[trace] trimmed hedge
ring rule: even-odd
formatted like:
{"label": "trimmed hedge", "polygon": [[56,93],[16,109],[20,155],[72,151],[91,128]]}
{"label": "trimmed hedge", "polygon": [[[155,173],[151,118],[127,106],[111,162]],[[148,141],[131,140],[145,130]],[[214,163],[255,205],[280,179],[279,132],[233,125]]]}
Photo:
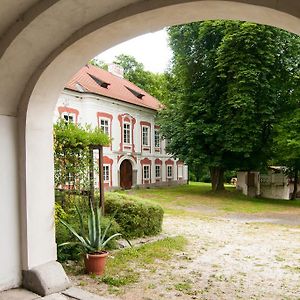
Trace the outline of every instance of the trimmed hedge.
{"label": "trimmed hedge", "polygon": [[164,211],[160,206],[135,197],[115,192],[105,193],[105,210],[106,214],[113,216],[121,228],[121,232],[125,237],[130,238],[138,237],[155,235],[161,232],[162,228],[162,224]]}

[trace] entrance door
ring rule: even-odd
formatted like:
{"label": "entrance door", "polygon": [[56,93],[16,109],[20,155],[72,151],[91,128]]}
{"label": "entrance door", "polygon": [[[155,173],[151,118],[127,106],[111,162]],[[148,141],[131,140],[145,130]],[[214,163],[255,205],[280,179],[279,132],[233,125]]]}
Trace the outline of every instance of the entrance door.
{"label": "entrance door", "polygon": [[248,196],[253,197],[257,196],[256,195],[256,193],[257,187],[255,185],[255,173],[252,173],[248,172],[248,177],[247,181],[248,187]]}
{"label": "entrance door", "polygon": [[120,170],[120,184],[121,188],[126,189],[130,189],[132,186],[132,165],[130,161],[129,160],[125,160],[121,163]]}

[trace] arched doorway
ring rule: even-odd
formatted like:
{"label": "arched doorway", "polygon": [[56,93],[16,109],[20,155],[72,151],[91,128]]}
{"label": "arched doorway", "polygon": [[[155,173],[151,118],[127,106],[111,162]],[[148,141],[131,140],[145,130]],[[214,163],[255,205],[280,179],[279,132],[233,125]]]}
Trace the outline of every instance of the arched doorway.
{"label": "arched doorway", "polygon": [[131,188],[133,184],[133,170],[131,162],[127,159],[126,159],[121,163],[120,168],[120,187],[124,189],[131,189]]}
{"label": "arched doorway", "polygon": [[101,52],[121,42],[144,33],[158,30],[166,26],[208,19],[237,19],[272,25],[300,34],[300,2],[296,0],[230,0],[207,1],[201,0],[126,0],[112,1],[84,0],[72,1],[62,0],[48,1],[26,0],[20,5],[19,1],[14,0],[5,2],[1,9],[0,74],[0,113],[1,143],[0,155],[1,159],[0,178],[0,235],[4,244],[10,246],[1,248],[0,290],[18,286],[22,283],[22,270],[29,270],[55,260],[56,255],[54,216],[52,132],[52,113],[59,94],[67,80],[91,58]]}

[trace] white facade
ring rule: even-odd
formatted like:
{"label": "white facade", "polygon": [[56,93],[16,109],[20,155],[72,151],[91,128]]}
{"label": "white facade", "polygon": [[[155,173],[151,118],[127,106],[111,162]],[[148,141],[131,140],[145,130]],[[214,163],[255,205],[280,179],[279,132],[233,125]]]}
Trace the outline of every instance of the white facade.
{"label": "white facade", "polygon": [[104,147],[103,154],[104,174],[104,185],[106,189],[113,189],[122,188],[121,164],[125,160],[129,161],[132,167],[132,187],[139,186],[155,186],[179,184],[186,183],[188,178],[188,167],[178,160],[171,157],[165,150],[165,141],[158,137],[158,132],[159,128],[155,125],[155,119],[156,111],[151,109],[146,108],[121,101],[108,98],[103,96],[86,93],[79,93],[65,89],[60,96],[55,111],[54,122],[63,117],[73,122],[77,122],[81,124],[89,124],[94,127],[99,126],[112,137],[112,144],[108,147]]}
{"label": "white facade", "polygon": [[[291,199],[294,187],[294,184],[290,178],[286,175],[285,175],[280,167],[276,168],[273,168],[268,170],[267,174],[261,174],[260,187],[261,185],[261,191],[260,195],[265,198],[279,199],[283,199],[287,200]],[[298,182],[298,187],[297,189],[299,194],[300,189],[300,185]]]}
{"label": "white facade", "polygon": [[[237,183],[236,188],[242,191],[245,195],[253,197],[258,196],[265,198],[290,200],[294,188],[293,183],[282,171],[280,167],[274,167],[270,168],[266,174],[261,174],[258,172],[237,172]],[[300,185],[298,182],[298,193],[300,190]],[[252,178],[249,182],[249,173]]]}
{"label": "white facade", "polygon": [[251,171],[252,172],[239,171],[241,172],[237,172],[237,176],[236,189],[242,191],[243,194],[247,196],[253,197],[261,195],[260,194],[260,176],[259,172],[255,172]]}

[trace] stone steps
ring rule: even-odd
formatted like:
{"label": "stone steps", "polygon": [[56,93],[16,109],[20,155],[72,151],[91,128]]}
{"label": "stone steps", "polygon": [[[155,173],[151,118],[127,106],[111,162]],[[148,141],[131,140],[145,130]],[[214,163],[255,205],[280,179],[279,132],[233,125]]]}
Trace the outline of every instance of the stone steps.
{"label": "stone steps", "polygon": [[0,300],[33,300],[37,299],[52,300],[75,300],[73,299],[80,300],[110,300],[94,294],[93,294],[76,287],[72,287],[60,293],[57,293],[43,297],[24,289],[13,289],[6,291],[0,293]]}

